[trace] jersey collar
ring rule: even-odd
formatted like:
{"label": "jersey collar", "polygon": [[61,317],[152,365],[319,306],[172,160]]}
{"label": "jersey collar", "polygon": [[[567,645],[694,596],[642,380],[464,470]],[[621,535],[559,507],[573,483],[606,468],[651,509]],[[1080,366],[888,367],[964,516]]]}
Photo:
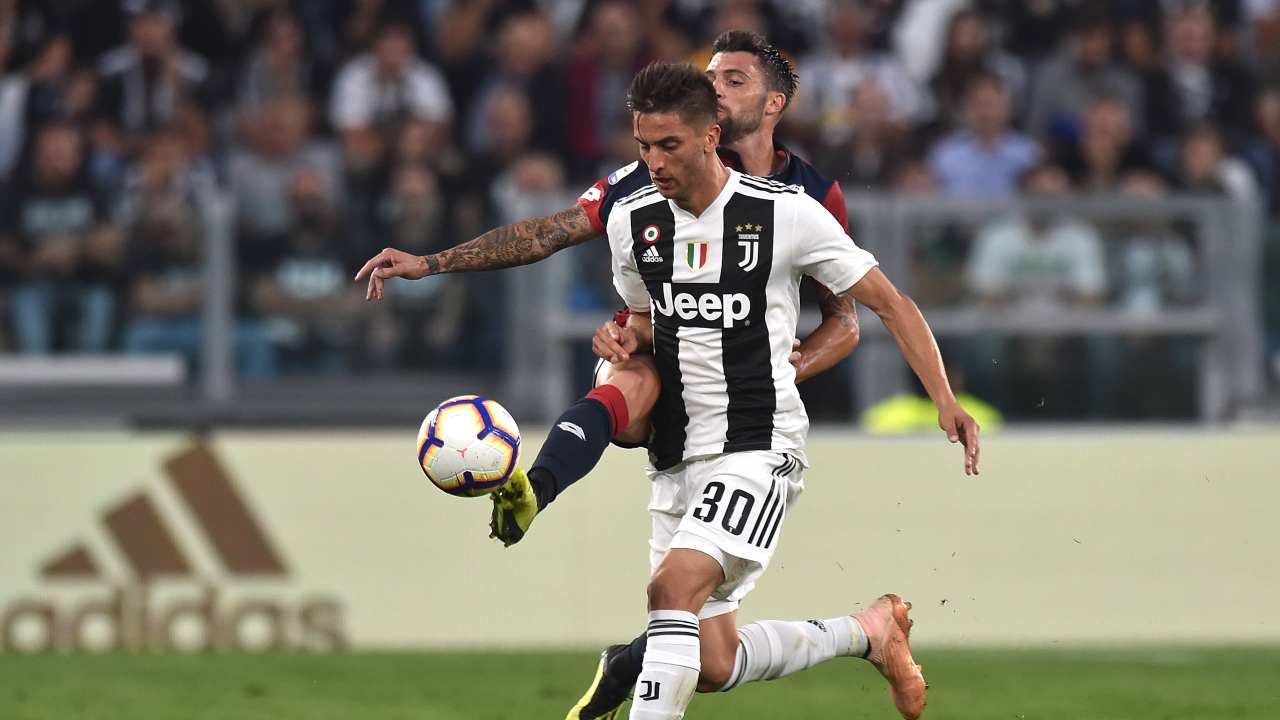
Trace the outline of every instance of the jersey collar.
{"label": "jersey collar", "polygon": [[706,217],[723,207],[736,190],[741,173],[728,165],[729,176],[723,188],[717,196],[703,211],[701,215],[695,216],[678,206],[674,200],[667,199],[667,201],[674,214],[695,220],[702,217]]}
{"label": "jersey collar", "polygon": [[[782,180],[788,175],[792,162],[793,156],[787,148],[775,141],[774,146],[775,157],[783,158],[779,170],[767,176],[770,179]],[[740,154],[724,146],[719,146],[716,151],[726,166],[743,173],[743,165]]]}

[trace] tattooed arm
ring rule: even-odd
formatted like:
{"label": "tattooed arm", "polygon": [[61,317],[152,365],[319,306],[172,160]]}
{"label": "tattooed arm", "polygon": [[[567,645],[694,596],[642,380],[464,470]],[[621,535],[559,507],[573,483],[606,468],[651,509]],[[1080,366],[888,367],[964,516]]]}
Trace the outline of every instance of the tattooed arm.
{"label": "tattooed arm", "polygon": [[819,282],[817,288],[822,318],[820,325],[800,343],[793,355],[793,362],[797,370],[796,382],[801,382],[829,369],[853,351],[859,342],[860,333],[855,304],[851,298],[833,293]]}
{"label": "tattooed arm", "polygon": [[546,217],[526,220],[493,229],[476,238],[438,253],[417,256],[387,247],[368,261],[354,277],[357,282],[369,278],[366,299],[377,300],[384,296],[384,279],[395,277],[417,279],[436,274],[494,270],[530,264],[539,261],[564,248],[583,243],[597,235],[584,208],[576,205]]}

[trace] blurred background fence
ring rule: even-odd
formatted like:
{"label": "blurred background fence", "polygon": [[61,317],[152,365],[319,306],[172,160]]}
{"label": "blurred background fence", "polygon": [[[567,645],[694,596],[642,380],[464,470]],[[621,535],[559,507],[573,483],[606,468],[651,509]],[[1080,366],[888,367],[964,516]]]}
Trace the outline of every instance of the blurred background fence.
{"label": "blurred background fence", "polygon": [[[1265,217],[1258,205],[1187,195],[1152,198],[1068,196],[983,199],[946,199],[860,193],[849,196],[851,230],[922,306],[941,341],[954,384],[991,403],[1012,420],[1220,421],[1267,412],[1267,372],[1263,338],[1261,264]],[[436,370],[409,367],[351,370],[338,358],[330,369],[282,369],[265,376],[246,371],[245,319],[236,308],[237,269],[232,250],[237,207],[225,195],[209,191],[200,203],[201,286],[187,353],[67,353],[51,356],[11,355],[0,359],[5,414],[12,421],[36,418],[130,424],[284,423],[399,424],[411,422],[431,401],[468,388],[502,397],[522,418],[546,421],[583,389],[592,361],[585,342],[603,319],[600,308],[575,302],[584,285],[600,283],[601,248],[576,248],[528,268],[489,275],[473,283],[482,298],[476,331],[487,341],[469,344],[468,360]],[[880,401],[917,390],[896,346],[873,314],[863,313],[863,341],[855,356],[805,391],[811,412],[822,420],[849,423]],[[263,319],[259,332],[285,334],[292,319],[287,316]],[[802,317],[801,336],[818,324],[817,311],[811,308]],[[394,302],[412,286],[396,282],[390,292]],[[325,282],[347,282],[345,273]]]}
{"label": "blurred background fence", "polygon": [[[655,59],[707,63],[714,37],[729,27],[762,31],[795,62],[801,87],[776,137],[845,189],[853,234],[921,304],[938,333],[953,381],[990,420],[1210,422],[1280,415],[1280,6],[1270,0],[974,2],[513,0],[470,2],[391,0],[0,0],[0,423],[171,426],[245,424],[401,425],[444,396],[470,390],[498,395],[525,421],[547,420],[585,386],[592,361],[582,339],[615,309],[604,242],[588,243],[528,269],[391,284],[388,301],[370,305],[349,278],[362,261],[387,244],[417,253],[435,252],[500,224],[555,212],[636,154],[621,96],[634,70]],[[910,427],[898,416],[916,390],[878,321],[863,312],[863,342],[850,359],[802,388],[814,420],[883,430]],[[803,333],[816,324],[816,305],[806,288]]]}

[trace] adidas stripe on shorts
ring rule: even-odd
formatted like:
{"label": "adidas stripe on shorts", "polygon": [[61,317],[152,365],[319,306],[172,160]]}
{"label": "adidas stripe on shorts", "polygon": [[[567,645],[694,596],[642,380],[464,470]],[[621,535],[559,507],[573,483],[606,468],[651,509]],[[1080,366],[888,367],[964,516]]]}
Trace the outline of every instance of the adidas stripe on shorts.
{"label": "adidas stripe on shorts", "polygon": [[704,619],[734,611],[765,571],[778,545],[787,512],[803,490],[803,464],[792,455],[779,451],[763,450],[728,453],[686,461],[664,471],[646,468],[652,484],[649,508],[652,524],[650,547],[651,572],[655,572],[670,548],[686,548],[701,551],[719,561],[726,579],[713,592],[698,617]]}

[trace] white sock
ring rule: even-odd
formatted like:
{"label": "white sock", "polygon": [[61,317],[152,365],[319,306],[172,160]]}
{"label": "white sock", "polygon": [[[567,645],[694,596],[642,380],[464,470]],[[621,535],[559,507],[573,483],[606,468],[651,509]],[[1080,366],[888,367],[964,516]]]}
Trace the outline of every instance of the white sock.
{"label": "white sock", "polygon": [[629,718],[633,720],[678,720],[683,717],[696,688],[700,670],[700,639],[698,617],[692,613],[672,610],[650,611],[646,647],[641,672],[636,683]]}
{"label": "white sock", "polygon": [[721,691],[728,691],[743,683],[761,680],[773,680],[809,668],[838,656],[866,656],[868,640],[860,624],[850,616],[825,620],[795,621],[761,621],[742,626],[738,631],[740,641],[732,674]]}

